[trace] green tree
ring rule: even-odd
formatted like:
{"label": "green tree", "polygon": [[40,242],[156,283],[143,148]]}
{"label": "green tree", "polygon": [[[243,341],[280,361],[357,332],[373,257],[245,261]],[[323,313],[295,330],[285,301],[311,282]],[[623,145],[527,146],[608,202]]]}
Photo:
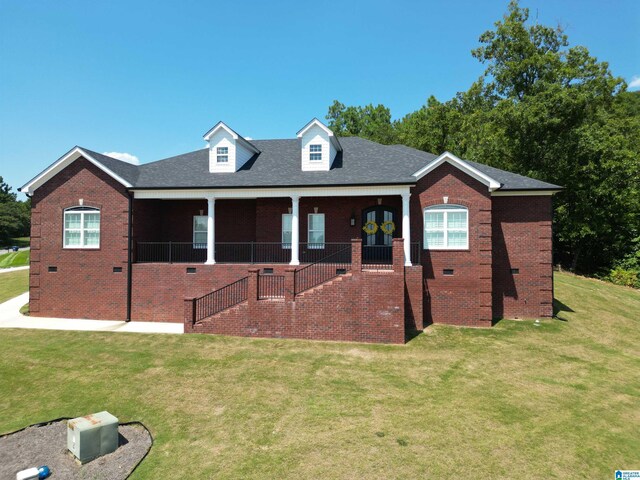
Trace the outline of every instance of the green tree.
{"label": "green tree", "polygon": [[0,245],[9,245],[11,238],[17,236],[25,236],[29,235],[30,223],[30,199],[25,202],[18,201],[16,193],[11,192],[11,188],[0,175]]}
{"label": "green tree", "polygon": [[[640,93],[627,93],[624,81],[612,74],[607,63],[599,61],[583,46],[569,47],[568,39],[561,27],[550,27],[530,22],[528,9],[520,7],[517,1],[511,1],[504,17],[490,30],[480,35],[480,45],[471,54],[486,66],[484,74],[466,91],[443,103],[431,96],[425,106],[393,123],[391,134],[387,122],[368,121],[367,128],[362,128],[364,108],[346,107],[337,101],[328,111],[333,125],[347,134],[364,136],[376,141],[385,138],[437,154],[447,150],[459,156],[564,186],[565,190],[555,197],[554,226],[557,259],[577,270],[590,273],[605,272],[624,258],[636,258],[640,228]],[[379,105],[376,109],[390,115],[385,106]]]}
{"label": "green tree", "polygon": [[384,144],[391,144],[395,142],[395,133],[391,118],[390,110],[382,105],[374,106],[370,104],[363,107],[357,106],[351,106],[347,107],[335,99],[334,102],[330,107],[326,118],[329,122],[329,126],[338,136],[359,136],[365,138]]}

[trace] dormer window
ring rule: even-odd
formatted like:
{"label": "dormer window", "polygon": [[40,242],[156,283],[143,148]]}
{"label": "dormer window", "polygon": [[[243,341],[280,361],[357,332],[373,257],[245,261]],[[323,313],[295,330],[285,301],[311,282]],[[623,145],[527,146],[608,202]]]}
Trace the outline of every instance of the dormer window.
{"label": "dormer window", "polygon": [[228,147],[217,147],[217,163],[228,163]]}
{"label": "dormer window", "polygon": [[309,146],[310,156],[310,161],[322,161],[322,145],[320,144],[313,144]]}
{"label": "dormer window", "polygon": [[300,139],[301,161],[301,167],[302,171],[329,171],[332,167],[334,161],[338,153],[342,151],[342,147],[332,131],[318,120],[314,118],[301,130],[296,135]]}

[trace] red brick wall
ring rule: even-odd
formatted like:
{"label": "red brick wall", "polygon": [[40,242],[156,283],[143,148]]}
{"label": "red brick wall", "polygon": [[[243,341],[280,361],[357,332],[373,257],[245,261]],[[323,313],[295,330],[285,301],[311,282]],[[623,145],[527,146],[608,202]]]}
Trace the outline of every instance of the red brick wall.
{"label": "red brick wall", "polygon": [[[128,212],[128,197],[124,188],[107,175],[85,159],[78,159],[34,192],[32,203],[30,292],[30,315],[71,318],[126,319],[126,296]],[[100,208],[101,218],[100,248],[95,250],[79,249],[63,249],[63,209],[79,205],[79,199],[83,199],[84,205]],[[113,273],[113,267],[122,267],[122,273]],[[50,266],[57,266],[57,272],[48,272]]]}
{"label": "red brick wall", "polygon": [[[198,297],[229,284],[248,275],[248,269],[253,267],[260,268],[274,268],[274,274],[283,275],[285,270],[290,266],[285,264],[263,265],[233,264],[217,264],[213,265],[195,264],[172,264],[148,263],[148,264],[133,264],[132,315],[132,320],[143,321],[172,322],[183,322],[183,303],[185,297]],[[196,267],[196,273],[186,273],[187,267]]]}
{"label": "red brick wall", "polygon": [[[188,317],[185,322],[185,332],[210,333],[245,336],[299,338],[323,340],[370,342],[375,343],[405,343],[404,278],[402,263],[396,263],[394,271],[378,272],[361,271],[360,266],[355,263],[351,273],[302,294],[293,301],[285,300],[257,300],[255,280],[250,281],[248,302],[204,320],[194,326]],[[396,248],[401,251],[401,244]]]}
{"label": "red brick wall", "polygon": [[[512,318],[547,317],[552,315],[553,286],[552,271],[552,200],[550,196],[515,196],[513,197],[493,197],[493,222],[492,226],[494,247],[493,276],[493,313],[496,318]],[[519,269],[519,274],[510,273],[512,268]]]}
{"label": "red brick wall", "polygon": [[[177,200],[173,201],[153,200],[135,200],[133,211],[133,231],[134,237],[137,241],[146,242],[171,241],[178,242],[191,242],[193,237],[193,217],[197,215],[207,215],[207,200]],[[249,242],[256,241],[256,200],[215,200],[215,228],[216,242]]]}
{"label": "red brick wall", "polygon": [[[425,291],[424,314],[424,324],[439,323],[473,326],[490,326],[492,319],[492,293],[491,197],[486,186],[446,162],[418,181],[416,187],[412,189],[411,204],[411,223],[412,241],[423,241],[423,211],[425,207],[444,203],[443,197],[448,197],[448,204],[458,204],[469,208],[469,248],[465,250],[422,250],[421,255]],[[451,276],[443,275],[443,269],[453,269],[455,273]]]}
{"label": "red brick wall", "polygon": [[[397,196],[382,196],[380,197],[304,197],[300,199],[299,212],[300,243],[306,243],[308,234],[308,214],[314,213],[317,206],[317,213],[325,213],[325,230],[327,242],[348,242],[353,238],[361,238],[361,213],[363,209],[377,205],[380,198],[383,205],[395,208],[397,213],[397,228],[394,236],[399,237],[401,233],[401,198]],[[291,198],[275,198],[273,199],[258,199],[256,206],[256,242],[280,242],[282,224],[281,217],[283,213],[288,213],[291,206]],[[355,214],[356,220],[355,226],[350,226],[351,213]]]}
{"label": "red brick wall", "polygon": [[423,286],[423,269],[422,265],[414,265],[410,267],[405,267],[405,293],[405,324],[408,331],[415,331],[424,329],[424,313],[423,309],[424,303],[425,290]]}

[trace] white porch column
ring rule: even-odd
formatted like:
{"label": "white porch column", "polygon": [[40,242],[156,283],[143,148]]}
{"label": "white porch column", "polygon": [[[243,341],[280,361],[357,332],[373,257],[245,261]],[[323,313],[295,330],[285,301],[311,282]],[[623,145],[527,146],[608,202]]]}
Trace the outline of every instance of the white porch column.
{"label": "white porch column", "polygon": [[208,214],[207,223],[207,259],[205,264],[215,264],[215,257],[214,253],[215,245],[215,197],[207,197],[207,216]]}
{"label": "white porch column", "polygon": [[404,246],[405,266],[412,266],[410,255],[411,236],[410,233],[410,196],[411,194],[407,192],[402,194],[402,207],[403,211],[402,222],[402,234],[404,241]]}
{"label": "white porch column", "polygon": [[299,258],[299,196],[291,196],[292,204],[292,227],[291,244],[291,260],[290,265],[300,265]]}

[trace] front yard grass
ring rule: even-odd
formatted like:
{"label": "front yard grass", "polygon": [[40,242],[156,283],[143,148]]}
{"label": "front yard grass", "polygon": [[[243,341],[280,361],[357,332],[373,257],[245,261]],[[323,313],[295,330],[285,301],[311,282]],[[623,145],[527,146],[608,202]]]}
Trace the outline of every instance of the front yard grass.
{"label": "front yard grass", "polygon": [[23,251],[5,253],[0,255],[0,268],[7,268],[25,266],[29,266],[30,254],[30,250],[21,250]]}
{"label": "front yard grass", "polygon": [[108,410],[124,421],[141,420],[153,433],[155,444],[132,478],[296,478],[382,478],[613,478],[614,469],[640,469],[640,355],[640,292],[566,274],[556,274],[557,319],[544,319],[538,328],[532,321],[500,321],[492,330],[434,326],[404,346],[392,346],[283,340],[250,339],[200,335],[155,335],[15,330],[0,330],[0,432],[8,432],[39,421]]}
{"label": "front yard grass", "polygon": [[10,299],[28,291],[29,273],[29,269],[25,270],[22,270],[0,273],[0,303],[4,302]]}

